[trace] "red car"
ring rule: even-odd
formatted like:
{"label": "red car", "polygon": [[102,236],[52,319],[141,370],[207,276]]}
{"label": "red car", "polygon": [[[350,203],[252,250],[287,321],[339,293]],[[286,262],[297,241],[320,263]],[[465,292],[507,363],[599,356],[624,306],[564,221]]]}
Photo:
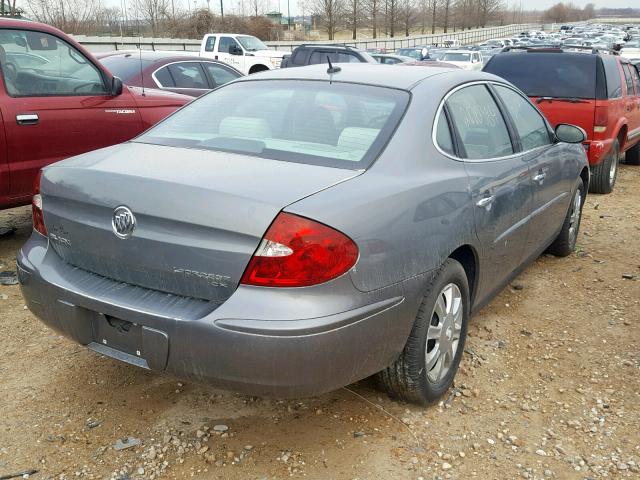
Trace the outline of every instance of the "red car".
{"label": "red car", "polygon": [[36,174],[43,166],[74,155],[126,141],[136,136],[181,106],[189,102],[192,97],[156,90],[145,90],[125,86],[80,45],[59,30],[46,25],[26,21],[1,19],[0,24],[0,120],[4,126],[0,130],[0,208],[7,208],[30,203]]}
{"label": "red car", "polygon": [[196,97],[242,76],[242,73],[231,66],[217,60],[176,52],[142,51],[119,51],[96,54],[96,58],[110,71],[124,81],[127,85],[159,89]]}
{"label": "red car", "polygon": [[606,53],[565,51],[558,49],[531,49],[522,51],[506,52],[493,56],[483,70],[498,75],[512,82],[532,98],[554,127],[561,122],[581,126],[587,134],[587,140],[584,144],[591,168],[590,191],[597,193],[610,193],[616,181],[618,161],[626,156],[626,163],[640,165],[640,76],[636,67],[622,57]]}

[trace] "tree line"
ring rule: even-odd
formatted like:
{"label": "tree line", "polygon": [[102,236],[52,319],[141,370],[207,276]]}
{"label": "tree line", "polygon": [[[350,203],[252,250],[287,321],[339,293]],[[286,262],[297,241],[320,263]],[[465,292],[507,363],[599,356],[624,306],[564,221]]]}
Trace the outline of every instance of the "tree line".
{"label": "tree line", "polygon": [[[445,33],[488,26],[545,21],[566,22],[593,18],[596,13],[592,3],[581,9],[570,3],[560,3],[543,12],[523,10],[517,0],[290,0],[297,3],[296,29],[288,36],[297,39],[305,39],[305,28],[324,33],[324,37],[333,40],[339,34],[341,38],[361,39],[365,38],[396,37],[422,34]],[[255,35],[265,40],[281,39],[288,22],[273,22],[265,16],[269,8],[268,0],[246,0],[240,3],[227,1],[231,8],[222,15],[207,8],[189,8],[179,7],[176,0],[128,0],[126,9],[105,5],[104,0],[25,0],[28,14],[36,20],[55,26],[68,33],[92,35],[172,37],[177,38],[200,38],[206,33],[217,31],[230,31]]]}

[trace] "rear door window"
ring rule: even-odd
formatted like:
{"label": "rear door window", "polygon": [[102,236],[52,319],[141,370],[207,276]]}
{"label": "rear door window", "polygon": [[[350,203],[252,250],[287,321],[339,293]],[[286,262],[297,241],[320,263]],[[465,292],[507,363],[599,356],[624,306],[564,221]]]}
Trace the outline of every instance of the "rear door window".
{"label": "rear door window", "polygon": [[292,59],[292,64],[301,66],[307,64],[307,59],[309,50],[304,48],[298,48],[293,55],[291,61]]}
{"label": "rear door window", "polygon": [[170,65],[169,66],[169,70],[175,83],[175,88],[200,89],[208,89],[209,86],[199,63],[197,62],[182,62]]}
{"label": "rear door window", "polygon": [[450,96],[446,103],[454,124],[460,136],[461,142],[465,150],[465,158],[472,159],[488,159],[506,156],[514,153],[513,145],[504,119],[498,107],[489,91],[485,85],[473,85],[457,91]]}
{"label": "rear door window", "polygon": [[310,55],[309,64],[319,64],[328,63],[326,58],[330,58],[332,63],[338,63],[338,56],[337,52],[333,51],[320,51],[316,50]]}
{"label": "rear door window", "polygon": [[604,67],[606,77],[607,91],[608,98],[611,99],[620,98],[622,95],[622,84],[617,59],[614,57],[605,55],[601,57]]}
{"label": "rear door window", "polygon": [[234,80],[240,76],[232,71],[218,64],[213,63],[209,62],[204,62],[203,65],[205,67],[214,83],[214,88]]}
{"label": "rear door window", "polygon": [[596,70],[597,56],[584,54],[550,53],[531,53],[517,52],[494,55],[484,70],[508,80],[529,96],[541,97],[596,99]]}
{"label": "rear door window", "polygon": [[640,73],[639,73],[637,68],[632,65],[628,65],[634,82],[635,88],[635,94],[639,96],[640,96]]}
{"label": "rear door window", "polygon": [[153,74],[156,80],[160,87],[168,88],[172,88],[176,86],[168,67],[166,66],[160,69]]}
{"label": "rear door window", "polygon": [[634,94],[634,85],[633,78],[629,69],[629,65],[627,64],[622,64],[626,85],[626,92],[628,96],[633,96]]}
{"label": "rear door window", "polygon": [[205,51],[208,52],[212,52],[215,50],[214,49],[216,38],[215,36],[210,36],[209,38],[208,36],[205,46]]}
{"label": "rear door window", "polygon": [[360,63],[361,61],[357,56],[353,54],[340,52],[337,57],[338,57],[338,62],[341,63]]}
{"label": "rear door window", "polygon": [[519,136],[523,152],[551,144],[551,140],[548,128],[541,114],[528,101],[515,91],[507,87],[495,85],[496,90],[503,101],[507,110],[512,118]]}
{"label": "rear door window", "polygon": [[439,114],[438,122],[436,128],[436,141],[438,146],[445,152],[451,155],[455,155],[452,137],[451,133],[446,116],[445,112],[443,111]]}

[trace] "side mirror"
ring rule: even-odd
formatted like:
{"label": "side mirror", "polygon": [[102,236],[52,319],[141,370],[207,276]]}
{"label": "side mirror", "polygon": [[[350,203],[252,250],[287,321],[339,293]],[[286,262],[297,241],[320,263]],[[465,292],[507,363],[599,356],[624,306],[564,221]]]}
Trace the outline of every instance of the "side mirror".
{"label": "side mirror", "polygon": [[229,48],[229,53],[232,55],[242,55],[243,53],[242,49],[236,45],[230,45]]}
{"label": "side mirror", "polygon": [[112,95],[110,96],[118,96],[122,94],[123,88],[123,83],[122,81],[119,77],[115,76],[113,77],[112,77],[110,94]]}
{"label": "side mirror", "polygon": [[585,131],[581,128],[573,125],[560,123],[556,126],[555,131],[555,137],[557,141],[562,142],[576,144],[583,143],[587,139],[587,135]]}

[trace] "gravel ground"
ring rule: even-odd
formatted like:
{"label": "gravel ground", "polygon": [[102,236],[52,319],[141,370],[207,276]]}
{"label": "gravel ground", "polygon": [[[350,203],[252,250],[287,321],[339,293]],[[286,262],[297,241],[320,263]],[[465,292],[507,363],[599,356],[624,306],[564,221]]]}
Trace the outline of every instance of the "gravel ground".
{"label": "gravel ground", "polygon": [[[261,479],[300,478],[321,479],[556,478],[561,479],[640,478],[640,213],[640,168],[622,166],[615,193],[607,196],[588,196],[577,253],[567,258],[541,257],[472,320],[466,350],[454,389],[439,404],[426,409],[391,401],[367,380],[321,397],[289,401],[244,396],[147,372],[92,353],[44,327],[25,307],[18,286],[0,286],[0,476],[35,469],[32,478],[180,478]],[[28,208],[0,212],[0,226],[12,225],[19,229],[13,237],[0,240],[0,271],[15,269],[14,256],[31,231]]]}

